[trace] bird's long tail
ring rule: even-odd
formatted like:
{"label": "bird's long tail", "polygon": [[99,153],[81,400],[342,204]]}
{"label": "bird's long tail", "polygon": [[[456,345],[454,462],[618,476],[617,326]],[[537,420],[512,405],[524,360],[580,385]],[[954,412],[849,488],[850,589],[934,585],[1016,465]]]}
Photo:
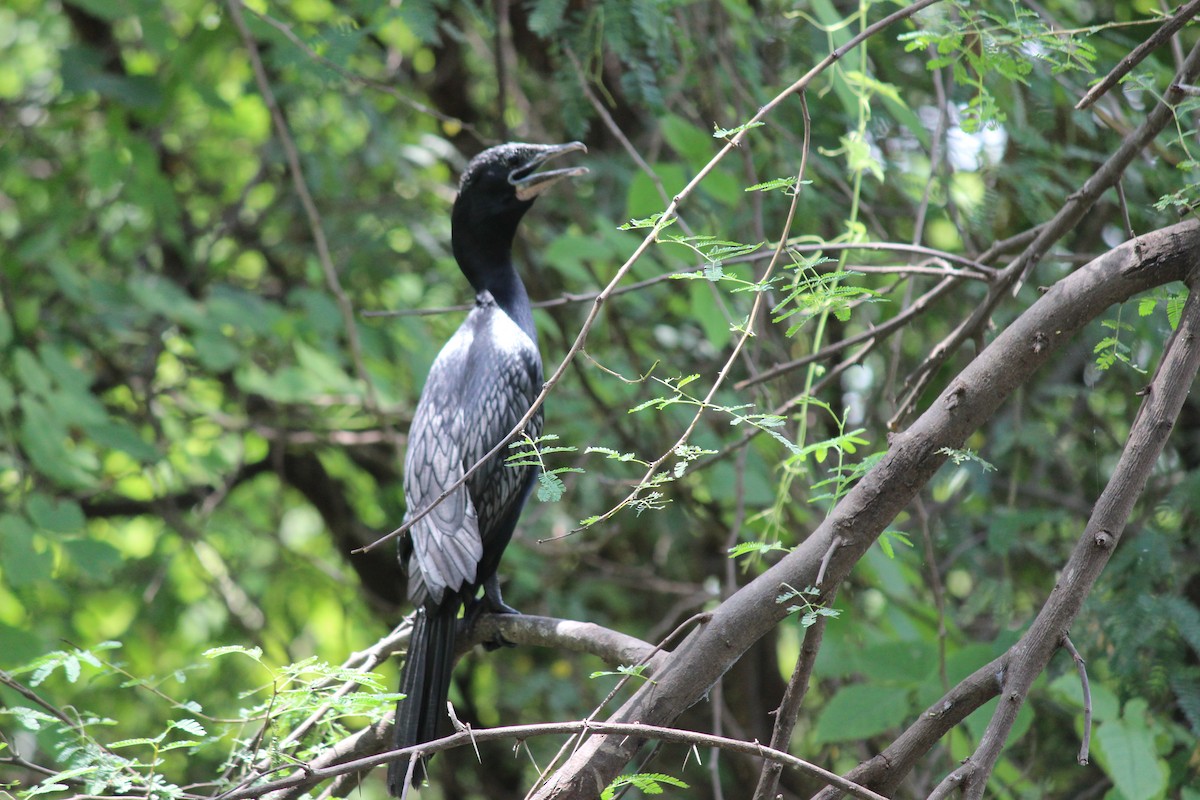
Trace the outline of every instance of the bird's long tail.
{"label": "bird's long tail", "polygon": [[[395,729],[395,744],[398,749],[430,741],[438,737],[438,729],[448,718],[446,707],[453,665],[458,608],[448,602],[442,609],[418,609],[405,664],[402,671],[400,690],[405,696],[397,705]],[[388,789],[393,796],[400,797],[409,763],[404,759],[388,764]],[[413,771],[412,784],[418,787],[425,774],[424,765],[418,761]]]}

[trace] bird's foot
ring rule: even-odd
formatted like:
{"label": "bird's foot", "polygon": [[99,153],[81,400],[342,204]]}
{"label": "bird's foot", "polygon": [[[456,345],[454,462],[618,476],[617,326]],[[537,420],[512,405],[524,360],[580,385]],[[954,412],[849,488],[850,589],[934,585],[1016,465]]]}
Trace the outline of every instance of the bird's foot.
{"label": "bird's foot", "polygon": [[[485,613],[502,614],[521,614],[518,610],[504,602],[500,591],[498,579],[494,575],[484,583],[484,595],[471,602],[464,615],[467,625],[472,627],[480,615]],[[500,635],[494,641],[484,643],[484,648],[490,651],[503,647],[515,647],[516,644],[505,639]]]}
{"label": "bird's foot", "polygon": [[484,582],[484,596],[479,602],[485,605],[490,613],[503,614],[519,614],[519,611],[505,603],[502,596],[497,575],[493,575]]}

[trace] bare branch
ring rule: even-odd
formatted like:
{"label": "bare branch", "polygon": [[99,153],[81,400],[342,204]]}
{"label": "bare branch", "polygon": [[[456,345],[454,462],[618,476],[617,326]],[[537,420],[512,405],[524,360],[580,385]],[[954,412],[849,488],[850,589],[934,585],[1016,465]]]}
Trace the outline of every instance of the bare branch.
{"label": "bare branch", "polygon": [[1149,54],[1168,41],[1193,17],[1200,11],[1200,0],[1192,0],[1179,8],[1175,15],[1160,27],[1149,37],[1128,54],[1076,104],[1075,110],[1083,110],[1089,107],[1114,86]]}
{"label": "bare branch", "polygon": [[908,391],[889,423],[889,427],[895,429],[908,417],[937,370],[962,343],[973,336],[986,322],[1007,293],[1017,291],[1025,277],[1057,241],[1073,229],[1104,192],[1116,183],[1131,162],[1174,118],[1174,106],[1185,97],[1179,85],[1192,83],[1200,72],[1200,42],[1193,49],[1162,98],[1148,114],[1140,126],[1123,140],[1122,144],[1078,190],[1068,197],[1066,202],[1051,220],[1037,228],[1037,232],[1020,255],[1003,270],[987,296],[970,315],[930,351],[929,357],[910,376],[906,383]]}
{"label": "bare branch", "polygon": [[[780,705],[775,713],[776,719],[771,741],[771,748],[785,751],[791,740],[793,730],[806,694],[829,617],[819,614],[805,632],[798,657]],[[775,800],[782,764],[771,760],[764,763],[754,795],[752,800]],[[831,604],[834,598],[830,596],[828,600]]]}
{"label": "bare branch", "polygon": [[[845,777],[887,795],[892,795],[920,758],[932,749],[945,734],[963,721],[968,716],[999,693],[1008,656],[1004,655],[979,668],[949,691],[930,707],[885,750],[847,773]],[[841,791],[831,786],[816,794],[812,800],[834,800],[843,796]]]}
{"label": "bare branch", "polygon": [[1200,366],[1200,300],[1193,275],[1191,291],[1177,329],[1169,341],[1156,374],[1147,391],[1130,432],[1128,443],[1051,595],[1026,634],[1011,650],[1012,657],[1004,681],[1003,695],[975,753],[959,768],[945,778],[942,785],[955,784],[965,786],[967,800],[981,799],[986,784],[1029,689],[1057,649],[1119,541],[1128,518],[1168,438]]}
{"label": "bare branch", "polygon": [[[815,531],[791,553],[724,602],[711,617],[663,661],[652,685],[644,686],[611,718],[616,722],[639,721],[648,724],[668,724],[699,699],[746,650],[788,614],[775,600],[781,586],[812,585],[824,554],[836,536],[845,543],[832,554],[821,587],[826,595],[836,588],[878,536],[944,462],[943,448],[960,448],[968,436],[993,415],[1004,400],[1086,324],[1112,304],[1153,286],[1188,277],[1197,269],[1194,254],[1200,246],[1200,222],[1188,221],[1123,244],[1056,284],[970,363],[908,431],[893,437],[889,451],[843,499]],[[593,790],[598,775],[610,780],[640,746],[638,741],[594,735],[536,797],[540,800],[583,797]]]}
{"label": "bare branch", "polygon": [[[521,742],[533,737],[591,732],[612,736],[648,738],[666,742],[719,748],[723,750],[770,759],[830,782],[852,796],[869,800],[887,800],[884,796],[859,786],[810,762],[757,743],[662,726],[581,721],[510,726],[497,728],[464,730],[424,744],[340,762],[335,761],[326,766],[315,766],[324,757],[302,767],[297,774],[264,784],[242,786],[218,796],[215,800],[247,800],[260,797],[269,800],[282,800],[293,796],[293,790],[301,790],[345,774],[369,770],[400,758],[428,756],[447,750],[479,743],[513,739]],[[355,739],[380,741],[388,727],[376,725],[347,740]],[[338,746],[338,750],[345,758],[346,749]]]}
{"label": "bare branch", "polygon": [[[273,91],[255,41],[245,22],[242,0],[227,0],[231,18],[238,30],[247,52],[259,91],[267,107],[284,153],[295,192],[305,212],[328,289],[334,297],[341,316],[357,377],[365,386],[365,399],[370,410],[379,416],[385,429],[391,433],[386,417],[380,413],[381,407],[375,388],[364,362],[352,304],[341,285],[324,230],[322,218],[307,185],[297,148]],[[398,448],[398,442],[393,435],[393,440]]]}
{"label": "bare branch", "polygon": [[1083,702],[1084,719],[1082,739],[1079,754],[1077,758],[1079,764],[1086,766],[1089,762],[1089,756],[1092,722],[1092,701],[1090,685],[1087,673],[1085,661],[1071,640],[1069,636],[1064,636],[1062,642],[1064,648],[1070,653],[1076,666],[1080,678]]}

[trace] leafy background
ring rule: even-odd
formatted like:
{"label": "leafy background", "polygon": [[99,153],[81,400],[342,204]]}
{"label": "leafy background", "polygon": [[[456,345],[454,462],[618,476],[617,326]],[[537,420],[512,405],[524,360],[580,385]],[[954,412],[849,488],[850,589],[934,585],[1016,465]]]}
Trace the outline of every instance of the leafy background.
{"label": "leafy background", "polygon": [[[198,0],[10,0],[0,13],[0,620],[0,667],[47,703],[0,686],[0,783],[20,794],[57,769],[63,793],[212,794],[279,743],[315,705],[311,681],[346,677],[336,666],[396,625],[405,611],[391,547],[350,555],[402,520],[403,437],[429,364],[462,312],[370,317],[363,312],[444,309],[469,300],[448,248],[455,175],[471,153],[500,140],[587,141],[590,176],[540,202],[524,223],[517,252],[534,300],[546,364],[557,365],[580,327],[589,301],[640,240],[619,225],[657,213],[722,144],[713,129],[734,127],[892,3],[562,0],[480,3],[297,0],[249,4],[244,14],[319,217],[309,218],[229,6]],[[662,494],[570,536],[566,534],[621,502],[648,462],[667,452],[725,361],[762,273],[748,246],[777,238],[790,198],[785,190],[743,191],[798,172],[806,125],[800,102],[791,99],[710,175],[626,283],[649,282],[614,298],[547,406],[547,428],[567,450],[545,456],[564,484],[557,502],[531,503],[502,569],[506,598],[525,612],[588,620],[655,642],[754,574],[813,527],[852,468],[884,447],[906,375],[984,293],[969,280],[836,380],[818,383],[835,359],[719,395],[692,442]],[[809,248],[771,289],[779,310],[734,365],[733,383],[893,317],[933,279],[868,268],[946,264],[926,254],[832,250],[830,242],[903,242],[968,258],[1047,219],[1137,123],[1173,75],[1178,52],[1162,47],[1093,113],[1071,110],[1090,82],[1150,34],[1157,2],[942,3],[879,36],[821,77],[807,97],[812,142],[792,235]],[[1169,323],[1164,293],[1110,313],[968,443],[994,470],[972,461],[948,465],[842,590],[792,752],[840,771],[875,753],[943,690],[1009,645],[1037,611],[1117,456]],[[1092,766],[1074,763],[1081,727],[1079,684],[1065,655],[1039,684],[991,784],[999,797],[1196,797],[1200,703],[1200,570],[1195,533],[1200,494],[1200,405],[1193,399],[1111,565],[1072,636],[1090,665],[1097,723]],[[484,725],[584,717],[614,685],[597,659],[528,648],[469,658],[453,697],[462,717]],[[802,631],[790,622],[741,661],[711,698],[681,723],[764,742]],[[1189,104],[1122,181],[1131,229],[1158,228],[1189,212],[1196,179],[1195,107]],[[432,772],[442,797],[521,797],[532,776],[528,758],[497,749],[439,755]],[[1121,202],[1108,196],[995,319],[1001,328],[1058,276],[1126,238]],[[750,760],[667,748],[652,768],[687,780],[691,797],[744,796],[759,767]],[[396,671],[388,664],[291,754],[303,759],[389,710]],[[906,791],[922,796],[970,749],[986,715],[953,734]],[[806,796],[816,787],[785,774],[785,796]],[[557,744],[530,740],[532,761],[545,764]],[[812,278],[819,270],[858,268],[841,282]],[[818,384],[817,404],[785,405]],[[330,274],[320,255],[315,229],[328,241]],[[686,269],[698,280],[653,280]]]}

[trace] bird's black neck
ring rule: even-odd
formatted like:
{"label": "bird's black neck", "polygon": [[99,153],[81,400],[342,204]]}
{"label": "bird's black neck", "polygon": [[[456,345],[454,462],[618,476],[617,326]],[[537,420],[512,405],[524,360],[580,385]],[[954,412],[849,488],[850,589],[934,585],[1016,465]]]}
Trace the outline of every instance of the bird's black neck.
{"label": "bird's black neck", "polygon": [[469,273],[468,276],[476,290],[477,302],[484,302],[488,296],[532,339],[536,342],[536,331],[533,320],[531,306],[525,287],[510,260],[503,268],[493,266],[485,272],[487,280],[479,284]]}
{"label": "bird's black neck", "polygon": [[497,306],[508,314],[535,342],[536,334],[528,294],[512,262],[512,243],[521,214],[490,226],[477,224],[470,225],[455,216],[452,233],[452,248],[458,265],[475,290],[478,301],[484,299],[485,292],[490,294]]}

